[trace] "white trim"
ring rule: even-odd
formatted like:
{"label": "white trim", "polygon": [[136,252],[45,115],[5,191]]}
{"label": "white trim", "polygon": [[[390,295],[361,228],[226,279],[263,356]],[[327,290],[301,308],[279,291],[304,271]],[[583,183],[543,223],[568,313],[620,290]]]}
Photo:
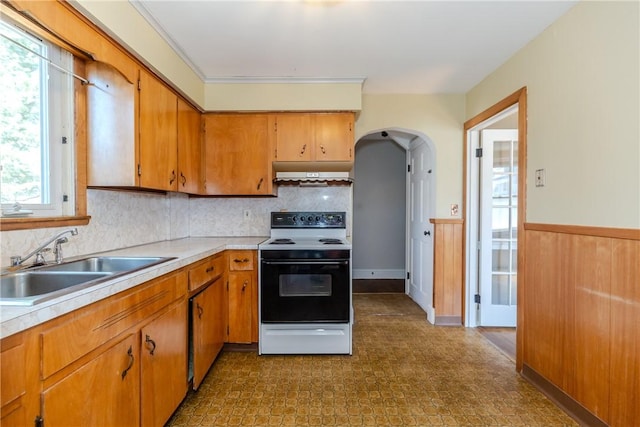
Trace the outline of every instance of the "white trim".
{"label": "white trim", "polygon": [[218,84],[222,83],[229,84],[312,84],[363,84],[366,79],[362,77],[346,78],[316,77],[295,77],[291,76],[277,77],[267,77],[229,76],[231,77],[205,78],[204,81],[207,84]]}
{"label": "white trim", "polygon": [[405,279],[406,275],[405,270],[401,269],[377,269],[373,270],[363,269],[355,269],[352,271],[353,279]]}

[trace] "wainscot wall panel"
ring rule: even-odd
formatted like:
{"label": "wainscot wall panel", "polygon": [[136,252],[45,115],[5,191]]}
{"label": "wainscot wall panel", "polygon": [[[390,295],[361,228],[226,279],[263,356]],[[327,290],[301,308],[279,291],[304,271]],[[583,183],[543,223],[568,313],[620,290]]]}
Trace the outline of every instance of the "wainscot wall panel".
{"label": "wainscot wall panel", "polygon": [[611,426],[632,426],[640,417],[637,403],[640,399],[640,269],[640,230],[626,230],[595,227],[526,224],[526,252],[524,314],[524,343],[523,362],[527,369],[531,369],[590,413]]}

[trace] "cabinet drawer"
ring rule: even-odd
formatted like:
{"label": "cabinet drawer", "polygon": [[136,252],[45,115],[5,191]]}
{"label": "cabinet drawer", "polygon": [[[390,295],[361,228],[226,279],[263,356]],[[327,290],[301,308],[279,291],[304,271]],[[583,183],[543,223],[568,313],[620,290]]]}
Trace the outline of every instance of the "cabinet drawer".
{"label": "cabinet drawer", "polygon": [[197,264],[189,269],[189,291],[193,291],[210,282],[221,275],[224,270],[224,257],[221,255],[217,255]]}
{"label": "cabinet drawer", "polygon": [[153,281],[121,296],[116,296],[65,316],[61,322],[42,333],[42,378],[45,379],[74,361],[160,310],[186,293],[186,273],[182,272]]}
{"label": "cabinet drawer", "polygon": [[249,250],[236,250],[234,251],[230,251],[228,255],[229,259],[229,271],[249,271],[254,269],[254,257],[255,251]]}

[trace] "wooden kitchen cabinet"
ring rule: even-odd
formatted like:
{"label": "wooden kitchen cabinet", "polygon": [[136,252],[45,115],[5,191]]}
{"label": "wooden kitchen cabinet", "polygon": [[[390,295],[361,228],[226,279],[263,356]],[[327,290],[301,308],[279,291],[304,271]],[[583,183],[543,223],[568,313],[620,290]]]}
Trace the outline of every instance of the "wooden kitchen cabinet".
{"label": "wooden kitchen cabinet", "polygon": [[34,328],[2,339],[0,346],[0,404],[1,408],[0,425],[7,426],[22,426],[32,422],[36,416],[40,414],[39,383],[39,370],[29,368],[35,366],[39,366],[40,359],[38,333]]}
{"label": "wooden kitchen cabinet", "polygon": [[248,250],[233,250],[227,252],[229,262],[227,279],[228,297],[228,329],[227,342],[247,344],[258,341],[258,322],[257,289],[256,251]]}
{"label": "wooden kitchen cabinet", "polygon": [[281,113],[276,116],[276,143],[275,162],[353,162],[353,154],[354,142],[353,129],[354,117],[353,113]]}
{"label": "wooden kitchen cabinet", "polygon": [[188,389],[187,379],[188,357],[187,358],[188,327],[187,323],[188,309],[187,300],[182,300],[167,312],[143,327],[141,331],[141,421],[143,426],[163,426],[184,398]]}
{"label": "wooden kitchen cabinet", "polygon": [[225,264],[226,258],[222,252],[192,265],[188,269],[191,311],[190,312],[191,334],[191,344],[192,386],[194,390],[198,388],[221,350],[225,341],[227,324],[226,315],[225,283],[223,278],[225,271]]}
{"label": "wooden kitchen cabinet", "polygon": [[211,195],[273,195],[272,147],[273,143],[273,116],[268,114],[204,114],[205,174],[205,193]]}
{"label": "wooden kitchen cabinet", "polygon": [[[187,285],[186,272],[179,270],[45,323],[39,329],[41,359],[39,364],[43,423],[48,427],[75,425],[119,425],[162,425],[176,408],[187,392],[187,324],[186,299]],[[153,346],[150,340],[154,341],[156,348],[154,355],[149,354]]]}
{"label": "wooden kitchen cabinet", "polygon": [[140,187],[171,191],[176,191],[178,185],[177,156],[177,96],[160,81],[147,71],[141,69],[138,86],[139,96],[139,135],[140,141],[138,173],[140,177]]}
{"label": "wooden kitchen cabinet", "polygon": [[224,280],[220,277],[191,299],[192,309],[191,313],[193,356],[193,390],[197,389],[205,377],[211,366],[222,349],[225,339],[226,330]]}
{"label": "wooden kitchen cabinet", "polygon": [[178,177],[178,191],[191,194],[197,194],[201,192],[202,188],[202,160],[201,113],[181,99],[178,99],[177,121],[178,119],[177,130]]}
{"label": "wooden kitchen cabinet", "polygon": [[43,392],[42,397],[42,417],[47,427],[64,426],[136,426],[140,426],[140,378],[139,343],[137,334],[129,334],[109,347],[103,352]]}
{"label": "wooden kitchen cabinet", "polygon": [[95,62],[87,64],[87,76],[93,82],[87,89],[87,163],[88,187],[140,188],[167,191],[177,191],[194,194],[199,193],[201,185],[201,128],[200,113],[180,98],[161,81],[144,69],[139,69],[139,81],[132,82],[116,69],[107,64]]}

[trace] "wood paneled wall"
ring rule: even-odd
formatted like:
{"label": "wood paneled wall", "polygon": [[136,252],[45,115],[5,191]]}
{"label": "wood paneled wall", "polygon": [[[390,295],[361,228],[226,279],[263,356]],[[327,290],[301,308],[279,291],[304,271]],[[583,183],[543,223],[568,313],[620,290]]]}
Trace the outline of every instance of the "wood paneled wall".
{"label": "wood paneled wall", "polygon": [[640,419],[640,231],[586,227],[526,224],[526,255],[524,297],[523,352],[523,364],[532,369],[603,421],[612,426],[631,426]]}
{"label": "wood paneled wall", "polygon": [[436,324],[462,324],[464,275],[464,253],[463,248],[464,222],[460,219],[430,219],[434,226],[434,265],[433,296]]}

